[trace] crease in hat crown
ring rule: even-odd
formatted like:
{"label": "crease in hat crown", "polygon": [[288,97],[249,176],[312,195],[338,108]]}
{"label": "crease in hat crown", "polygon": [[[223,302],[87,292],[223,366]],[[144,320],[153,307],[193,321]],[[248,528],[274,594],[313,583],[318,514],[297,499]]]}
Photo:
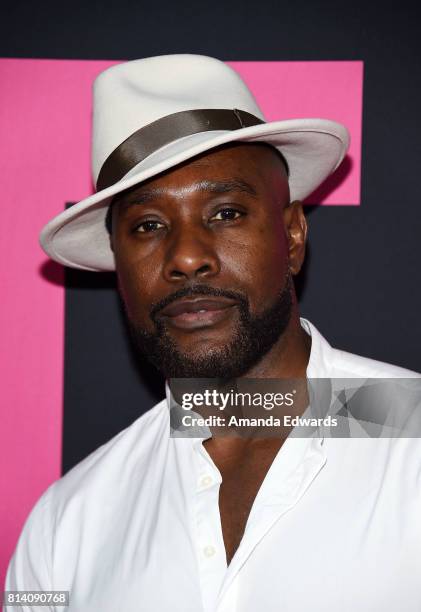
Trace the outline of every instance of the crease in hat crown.
{"label": "crease in hat crown", "polygon": [[[343,125],[326,119],[281,119],[267,123],[253,95],[236,71],[220,60],[202,55],[180,54],[151,57],[119,64],[107,69],[94,80],[93,103],[92,170],[95,186],[102,167],[113,152],[120,153],[122,143],[145,128],[151,129],[154,122],[165,119],[172,121],[177,114],[187,111],[207,110],[210,115],[216,109],[224,109],[228,114],[235,109],[254,115],[256,123],[244,128],[239,120],[228,126],[217,121],[190,131],[176,130],[165,145],[153,143],[144,157],[136,155],[133,164],[124,165],[122,174],[113,182],[52,218],[40,231],[40,244],[44,251],[57,262],[76,268],[94,271],[115,270],[115,262],[105,224],[105,215],[113,197],[119,193],[216,147],[234,142],[265,142],[277,148],[284,155],[290,171],[289,180],[291,199],[303,199],[318,187],[341,163],[349,146],[349,133]],[[274,90],[273,95],[278,97],[286,93]],[[144,134],[140,133],[139,143],[142,148]]]}
{"label": "crease in hat crown", "polygon": [[182,111],[197,109],[239,108],[252,114],[263,120],[265,119],[253,95],[237,73],[225,63],[217,59],[200,55],[181,54],[159,56],[131,61],[108,68],[95,79],[93,90],[93,103],[92,172],[95,186],[99,173],[105,161],[114,150],[131,135],[139,129],[163,117]]}

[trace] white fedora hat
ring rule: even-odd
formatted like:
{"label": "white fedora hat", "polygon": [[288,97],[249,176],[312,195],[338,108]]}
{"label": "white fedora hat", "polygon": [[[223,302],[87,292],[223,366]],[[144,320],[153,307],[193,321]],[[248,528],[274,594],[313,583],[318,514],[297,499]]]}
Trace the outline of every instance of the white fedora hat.
{"label": "white fedora hat", "polygon": [[107,209],[116,194],[201,153],[230,142],[264,142],[276,147],[288,163],[291,200],[303,199],[311,193],[338,167],[345,155],[349,144],[349,134],[345,127],[335,122],[321,119],[300,119],[266,122],[253,96],[238,74],[223,62],[207,56],[183,54],[160,56],[132,61],[114,66],[100,74],[94,84],[92,169],[97,192],[53,218],[41,231],[40,242],[43,249],[52,259],[71,267],[95,271],[115,270],[115,265],[105,224]]}

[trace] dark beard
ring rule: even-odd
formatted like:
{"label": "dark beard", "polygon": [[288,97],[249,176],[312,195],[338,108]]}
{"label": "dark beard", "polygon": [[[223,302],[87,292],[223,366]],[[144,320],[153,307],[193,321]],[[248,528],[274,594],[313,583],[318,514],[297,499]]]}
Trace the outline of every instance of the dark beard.
{"label": "dark beard", "polygon": [[[251,316],[247,297],[236,292],[217,289],[204,285],[183,288],[153,306],[150,315],[156,326],[156,333],[148,332],[128,320],[130,333],[136,352],[145,357],[167,378],[217,378],[230,379],[242,376],[256,364],[270,350],[286,329],[290,321],[292,308],[292,277],[288,270],[285,284],[273,305],[257,316]],[[196,295],[204,295],[221,296],[237,300],[240,317],[234,336],[223,348],[212,350],[204,347],[203,354],[191,356],[180,351],[168,333],[165,324],[155,317],[160,310],[177,299]]]}

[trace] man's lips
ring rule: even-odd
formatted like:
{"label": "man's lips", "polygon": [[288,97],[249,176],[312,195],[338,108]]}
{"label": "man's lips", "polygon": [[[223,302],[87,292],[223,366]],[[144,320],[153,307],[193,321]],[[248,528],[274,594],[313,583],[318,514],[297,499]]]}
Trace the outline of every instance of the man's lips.
{"label": "man's lips", "polygon": [[173,326],[182,329],[196,329],[211,326],[229,316],[232,308],[238,304],[235,300],[222,297],[200,297],[185,298],[174,301],[159,312],[158,317],[163,318]]}

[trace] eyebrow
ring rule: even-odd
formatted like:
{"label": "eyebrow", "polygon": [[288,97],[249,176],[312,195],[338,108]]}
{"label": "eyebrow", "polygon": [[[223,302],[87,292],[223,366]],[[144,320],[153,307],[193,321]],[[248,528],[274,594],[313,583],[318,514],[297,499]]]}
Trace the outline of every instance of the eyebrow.
{"label": "eyebrow", "polygon": [[[237,178],[233,178],[228,180],[203,180],[194,185],[194,191],[221,194],[219,193],[238,192],[243,192],[257,199],[258,194],[254,187],[242,179]],[[120,202],[124,207],[132,205],[143,204],[152,200],[160,196],[166,192],[160,188],[153,188],[151,189],[145,189],[137,194],[129,195],[124,199]]]}

